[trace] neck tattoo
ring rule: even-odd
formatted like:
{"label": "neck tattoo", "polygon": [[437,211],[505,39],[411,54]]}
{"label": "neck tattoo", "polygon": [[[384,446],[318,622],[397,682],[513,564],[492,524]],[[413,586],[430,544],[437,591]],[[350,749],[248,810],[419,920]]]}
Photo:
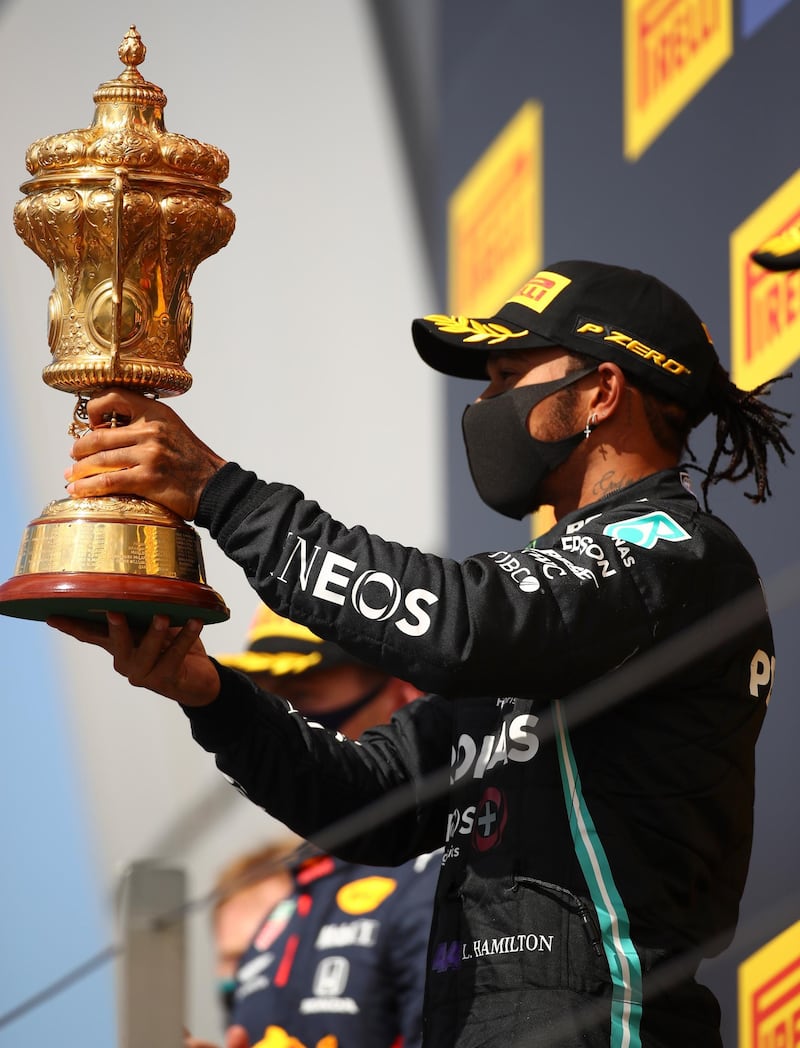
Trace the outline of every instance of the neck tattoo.
{"label": "neck tattoo", "polygon": [[592,492],[596,498],[601,498],[620,490],[636,482],[641,477],[632,477],[625,474],[621,474],[614,470],[609,470],[603,474],[597,482],[593,485]]}

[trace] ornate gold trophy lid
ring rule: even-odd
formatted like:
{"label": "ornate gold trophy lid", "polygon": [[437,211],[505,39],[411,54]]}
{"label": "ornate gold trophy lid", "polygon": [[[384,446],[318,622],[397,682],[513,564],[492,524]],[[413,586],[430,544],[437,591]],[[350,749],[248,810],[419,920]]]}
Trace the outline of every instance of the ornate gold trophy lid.
{"label": "ornate gold trophy lid", "polygon": [[20,187],[26,195],[15,207],[14,224],[19,235],[49,266],[56,280],[49,302],[49,342],[54,360],[43,371],[44,382],[56,388],[85,395],[105,386],[124,386],[167,396],[185,392],[193,380],[183,364],[191,341],[192,308],[188,285],[199,262],[221,249],[231,237],[236,219],[225,203],[231,195],[219,185],[228,176],[228,158],[219,148],[165,130],[163,112],[167,99],[161,88],[145,80],[138,69],[147,52],[135,27],[131,26],[117,52],[126,68],[118,78],[101,84],[94,94],[95,116],[90,128],[68,131],[34,141],[26,152],[26,166],[32,177]]}
{"label": "ornate gold trophy lid", "polygon": [[[198,263],[222,248],[231,237],[236,219],[225,203],[231,195],[219,185],[228,175],[228,157],[218,148],[166,130],[163,117],[166,95],[138,72],[147,52],[134,25],[129,28],[117,52],[125,68],[118,78],[102,83],[94,93],[95,113],[92,126],[39,139],[27,149],[26,166],[31,178],[20,187],[25,195],[14,208],[14,227],[28,246],[47,263],[55,279],[49,302],[49,344],[53,360],[42,371],[46,384],[79,396],[71,432],[80,432],[85,423],[85,399],[107,387],[124,387],[156,396],[174,396],[187,390],[193,379],[184,364],[191,342],[192,308],[189,285]],[[57,614],[102,619],[107,610],[118,610],[146,622],[157,612],[168,612],[175,624],[196,616],[210,623],[229,617],[222,598],[206,585],[199,538],[192,528],[160,506],[131,496],[102,499],[65,499],[49,504],[25,531],[14,576],[0,587],[0,614],[41,619]]]}

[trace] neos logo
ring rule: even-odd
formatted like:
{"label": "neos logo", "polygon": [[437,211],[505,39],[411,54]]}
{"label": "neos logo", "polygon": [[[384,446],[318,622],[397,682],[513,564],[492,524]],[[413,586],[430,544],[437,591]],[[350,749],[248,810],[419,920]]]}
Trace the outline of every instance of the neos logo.
{"label": "neos logo", "polygon": [[280,581],[292,584],[295,576],[302,591],[309,590],[315,598],[342,606],[348,601],[359,615],[373,622],[392,622],[399,631],[410,637],[422,636],[430,629],[431,619],[427,609],[438,602],[438,596],[424,588],[414,588],[405,593],[398,580],[382,570],[369,569],[359,572],[357,562],[316,545],[310,550],[305,539],[297,537],[276,577]]}

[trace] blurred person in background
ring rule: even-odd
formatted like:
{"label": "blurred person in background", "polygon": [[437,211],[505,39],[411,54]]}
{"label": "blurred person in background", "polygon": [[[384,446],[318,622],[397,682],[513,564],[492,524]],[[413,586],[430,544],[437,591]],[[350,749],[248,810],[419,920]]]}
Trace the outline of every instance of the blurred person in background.
{"label": "blurred person in background", "polygon": [[[422,856],[395,869],[353,865],[307,848],[296,851],[301,839],[287,837],[233,859],[217,876],[213,922],[218,985],[226,1020],[226,1048],[249,1048],[263,1040],[272,1048],[290,1044],[299,1048],[414,1048],[420,1044],[427,943],[440,854]],[[364,664],[338,647],[261,605],[254,616],[243,652],[217,656],[220,663],[244,671],[257,686],[286,699],[305,717],[354,740],[370,727],[389,722],[393,714],[421,694],[413,686]],[[215,1048],[207,1042],[187,1035],[184,1048]]]}
{"label": "blurred person in background", "polygon": [[212,916],[217,985],[221,1005],[228,1025],[233,1007],[237,967],[253,939],[255,930],[267,915],[292,893],[293,881],[289,869],[292,854],[301,843],[299,838],[288,836],[239,855],[220,871],[214,886],[215,901]]}

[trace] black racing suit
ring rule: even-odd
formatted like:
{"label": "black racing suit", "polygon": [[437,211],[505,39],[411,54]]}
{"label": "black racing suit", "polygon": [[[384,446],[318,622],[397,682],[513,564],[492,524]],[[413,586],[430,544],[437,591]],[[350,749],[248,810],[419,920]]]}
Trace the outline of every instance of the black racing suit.
{"label": "black racing suit", "polygon": [[[755,747],[775,675],[772,636],[756,567],[728,526],[701,510],[677,469],[658,473],[566,516],[529,549],[483,553],[459,563],[400,546],[337,522],[291,487],[265,483],[230,463],[208,483],[196,518],[243,569],[259,595],[277,611],[431,693],[355,743],[308,724],[283,701],[257,692],[244,676],[220,667],[221,696],[209,706],[188,712],[195,737],[252,799],[305,837],[411,783],[416,802],[339,846],[338,854],[351,861],[390,865],[445,844],[432,928],[425,1010],[428,1048],[528,1045],[719,1046],[717,1001],[692,978],[701,957],[718,952],[732,937],[751,849]],[[426,778],[449,763],[450,791],[424,789]],[[740,620],[704,622],[706,616],[732,605]]]}
{"label": "black racing suit", "polygon": [[293,891],[264,918],[238,965],[230,1023],[245,1026],[252,1046],[264,1038],[268,1026],[277,1027],[308,1048],[335,1036],[337,1048],[418,1048],[422,1038],[422,1004],[428,936],[440,851],[396,867],[384,868],[346,863],[323,853],[292,869]]}

